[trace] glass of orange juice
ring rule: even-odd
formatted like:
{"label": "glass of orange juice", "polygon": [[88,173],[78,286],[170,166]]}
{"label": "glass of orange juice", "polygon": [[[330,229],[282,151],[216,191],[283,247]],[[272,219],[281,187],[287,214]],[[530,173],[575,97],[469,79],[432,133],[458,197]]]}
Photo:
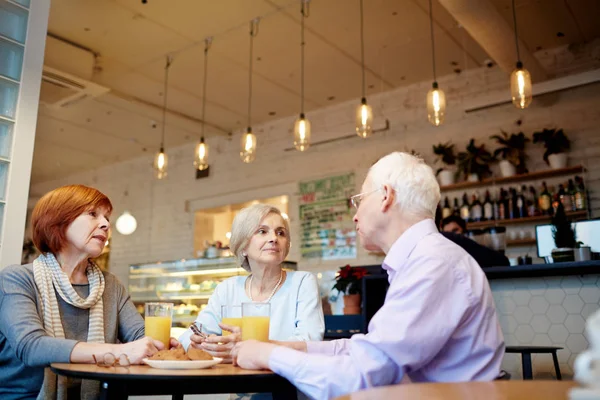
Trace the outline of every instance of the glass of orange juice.
{"label": "glass of orange juice", "polygon": [[145,335],[153,338],[153,339],[161,341],[168,350],[169,347],[171,326],[172,324],[172,318],[174,303],[157,303],[145,303]]}
{"label": "glass of orange juice", "polygon": [[267,342],[269,338],[270,310],[270,303],[254,303],[242,303],[242,340],[254,339],[260,341]]}
{"label": "glass of orange juice", "polygon": [[[242,327],[242,305],[221,305],[221,322],[224,324],[240,327]],[[225,336],[231,334],[231,332],[223,329],[222,335]]]}

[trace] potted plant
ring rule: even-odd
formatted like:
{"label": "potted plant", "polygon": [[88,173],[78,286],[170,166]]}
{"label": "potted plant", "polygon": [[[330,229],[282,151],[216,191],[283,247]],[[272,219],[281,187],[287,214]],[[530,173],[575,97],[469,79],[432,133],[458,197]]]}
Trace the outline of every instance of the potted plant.
{"label": "potted plant", "polygon": [[555,214],[552,218],[552,232],[556,247],[552,252],[553,262],[561,262],[574,261],[574,250],[577,246],[576,233],[572,226],[572,225],[566,214],[562,203],[559,203]]}
{"label": "potted plant", "polygon": [[490,152],[485,149],[485,145],[476,146],[473,139],[471,139],[464,152],[459,152],[456,158],[458,169],[458,174],[462,173],[467,181],[475,182],[492,174],[489,166],[495,159]]}
{"label": "potted plant", "polygon": [[336,289],[340,293],[344,294],[344,314],[360,314],[361,303],[362,279],[367,274],[367,270],[362,267],[352,267],[349,265],[345,265],[347,266],[341,267],[335,279],[336,281],[332,289]]}
{"label": "potted plant", "polygon": [[517,174],[523,174],[528,172],[525,163],[526,156],[525,149],[526,143],[531,140],[525,136],[523,132],[509,134],[502,130],[502,135],[494,135],[489,138],[494,139],[501,146],[494,151],[494,158],[499,156],[503,159],[499,163],[502,176],[507,177]]}
{"label": "potted plant", "polygon": [[533,133],[533,143],[543,143],[546,149],[543,157],[545,162],[553,169],[565,168],[567,165],[567,153],[570,149],[570,140],[567,138],[562,129],[544,129],[541,131]]}
{"label": "potted plant", "polygon": [[456,173],[448,166],[454,166],[456,163],[456,157],[454,153],[454,145],[449,142],[445,143],[441,143],[437,145],[433,145],[433,152],[436,156],[436,164],[440,164],[444,165],[435,172],[438,179],[440,186],[445,186],[453,184],[455,181],[455,177]]}

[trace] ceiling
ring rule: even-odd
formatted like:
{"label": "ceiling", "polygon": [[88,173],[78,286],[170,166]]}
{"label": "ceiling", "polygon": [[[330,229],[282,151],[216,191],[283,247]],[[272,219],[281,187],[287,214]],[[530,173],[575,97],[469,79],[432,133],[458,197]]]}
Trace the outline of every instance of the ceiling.
{"label": "ceiling", "polygon": [[[259,31],[254,41],[254,59],[252,125],[299,113],[300,102],[300,0],[149,0],[143,5],[140,0],[52,0],[49,24],[49,35],[87,49],[97,55],[92,81],[110,89],[107,94],[60,108],[40,107],[31,183],[41,182],[154,152],[160,143],[165,63],[166,55],[174,56],[169,79],[166,147],[197,142],[201,124],[204,37],[213,36],[213,43],[210,49],[206,108],[207,136],[226,134],[247,126],[249,47],[249,21],[260,15]],[[364,16],[366,80],[367,95],[432,79],[428,0],[365,0]],[[306,67],[305,106],[307,111],[361,97],[361,72],[358,0],[312,0],[306,26]],[[530,51],[587,41],[600,37],[600,26],[596,21],[600,11],[598,0],[517,0],[520,37]],[[473,38],[460,26],[441,4],[434,0],[437,74],[441,76],[482,66],[490,58]],[[512,27],[511,0],[486,0],[491,3]],[[151,120],[160,121],[155,129],[151,127]]]}

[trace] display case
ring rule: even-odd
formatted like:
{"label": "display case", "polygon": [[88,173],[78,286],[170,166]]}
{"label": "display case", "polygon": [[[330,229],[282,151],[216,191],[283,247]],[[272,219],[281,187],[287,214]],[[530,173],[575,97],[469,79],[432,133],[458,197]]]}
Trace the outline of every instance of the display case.
{"label": "display case", "polygon": [[[129,292],[132,300],[136,305],[139,311],[143,314],[143,304],[147,302],[164,301],[171,302],[175,304],[173,325],[184,326],[194,321],[198,312],[202,310],[218,284],[227,278],[238,275],[248,275],[247,271],[240,267],[235,257],[225,257],[221,258],[211,258],[185,259],[174,261],[148,263],[129,265]],[[282,266],[287,270],[296,270],[296,262],[285,261]]]}

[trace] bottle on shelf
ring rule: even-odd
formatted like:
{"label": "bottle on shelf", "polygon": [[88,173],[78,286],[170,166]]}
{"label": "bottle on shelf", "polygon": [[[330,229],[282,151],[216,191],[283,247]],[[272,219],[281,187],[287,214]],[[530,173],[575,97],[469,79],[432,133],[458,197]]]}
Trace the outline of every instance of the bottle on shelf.
{"label": "bottle on shelf", "polygon": [[530,216],[538,216],[541,214],[538,207],[538,199],[537,197],[535,188],[533,186],[529,186],[528,212],[529,217]]}
{"label": "bottle on shelf", "polygon": [[544,215],[552,215],[552,198],[545,181],[542,184],[542,189],[538,201],[540,212]]}
{"label": "bottle on shelf", "polygon": [[575,198],[575,206],[576,210],[587,210],[587,197],[584,185],[583,180],[580,176],[575,176],[575,180],[576,186],[574,198]]}
{"label": "bottle on shelf", "polygon": [[497,201],[497,205],[498,211],[496,220],[502,220],[506,219],[507,215],[506,211],[507,205],[506,193],[504,189],[500,189],[500,193],[499,197]]}
{"label": "bottle on shelf", "polygon": [[460,217],[467,222],[469,221],[470,212],[470,208],[467,195],[465,191],[462,197],[462,202],[463,200],[460,210]]}
{"label": "bottle on shelf", "polygon": [[483,208],[479,198],[479,194],[480,193],[476,192],[477,193],[472,195],[472,202],[470,212],[470,220],[474,222],[478,222],[483,220]]}
{"label": "bottle on shelf", "polygon": [[575,185],[573,179],[569,179],[568,181],[567,190],[568,195],[570,199],[570,203],[571,207],[569,210],[573,211],[577,211],[575,199],[576,190]]}
{"label": "bottle on shelf", "polygon": [[563,206],[565,210],[566,211],[570,211],[572,208],[571,201],[571,197],[567,191],[565,189],[563,184],[559,184],[558,194],[558,198],[560,202]]}
{"label": "bottle on shelf", "polygon": [[483,216],[484,220],[493,220],[495,219],[494,212],[494,207],[492,202],[490,198],[490,194],[489,190],[486,190],[483,206]]}
{"label": "bottle on shelf", "polygon": [[460,216],[460,209],[458,201],[458,198],[454,198],[453,207],[453,215]]}
{"label": "bottle on shelf", "polygon": [[508,193],[506,212],[506,219],[513,219],[517,218],[516,201],[516,192],[514,188],[510,187],[509,186]]}
{"label": "bottle on shelf", "polygon": [[516,210],[515,214],[517,218],[524,218],[528,216],[527,209],[527,205],[525,195],[526,191],[526,187],[524,184],[516,193],[516,200],[515,204],[516,206]]}
{"label": "bottle on shelf", "polygon": [[452,214],[452,210],[450,207],[449,201],[448,197],[445,197],[442,210],[442,218],[446,218],[450,216]]}

